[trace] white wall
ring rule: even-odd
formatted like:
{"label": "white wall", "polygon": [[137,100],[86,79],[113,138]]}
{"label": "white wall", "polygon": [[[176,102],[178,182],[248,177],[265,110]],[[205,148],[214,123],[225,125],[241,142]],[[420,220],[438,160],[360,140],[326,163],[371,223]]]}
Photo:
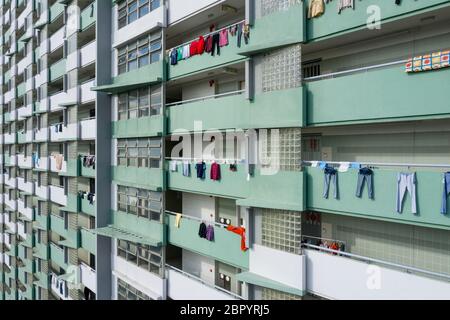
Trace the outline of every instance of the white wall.
{"label": "white wall", "polygon": [[199,282],[173,270],[168,270],[168,288],[167,292],[169,297],[174,300],[234,300],[232,297],[222,292],[211,287],[205,285]]}
{"label": "white wall", "polygon": [[215,198],[207,196],[187,193],[182,193],[182,212],[183,214],[202,219],[206,222],[215,222]]}
{"label": "white wall", "polygon": [[183,86],[182,93],[182,100],[188,100],[198,98],[215,95],[216,94],[215,85],[211,86],[209,85],[209,81],[207,80],[203,80],[205,81],[198,82],[191,85],[187,85]]}
{"label": "white wall", "polygon": [[215,285],[215,260],[183,249],[182,258],[182,270],[199,278],[200,278],[207,283],[211,285]]}
{"label": "white wall", "polygon": [[249,271],[272,280],[297,289],[302,290],[306,290],[306,281],[305,272],[306,260],[304,255],[300,255],[292,254],[278,250],[273,249],[260,245],[254,244],[250,251]]}
{"label": "white wall", "polygon": [[450,282],[444,282],[420,276],[409,274],[405,272],[376,266],[342,257],[332,255],[312,250],[305,250],[305,254],[307,258],[307,290],[315,294],[326,298],[340,300],[350,299],[355,300],[429,300],[433,299],[440,300],[446,300],[450,299]]}
{"label": "white wall", "polygon": [[[113,274],[122,278],[127,282],[155,300],[161,299],[165,299],[166,295],[166,280],[163,279],[117,256],[117,245],[116,240],[112,240],[113,251],[112,262],[112,266]],[[116,288],[114,288],[113,297],[117,297]],[[117,285],[115,280],[113,284]]]}
{"label": "white wall", "polygon": [[194,13],[197,11],[201,11],[205,9],[210,6],[215,5],[219,3],[224,2],[224,0],[181,0],[183,1],[177,0],[168,0],[169,12],[168,19],[168,23],[173,24]]}

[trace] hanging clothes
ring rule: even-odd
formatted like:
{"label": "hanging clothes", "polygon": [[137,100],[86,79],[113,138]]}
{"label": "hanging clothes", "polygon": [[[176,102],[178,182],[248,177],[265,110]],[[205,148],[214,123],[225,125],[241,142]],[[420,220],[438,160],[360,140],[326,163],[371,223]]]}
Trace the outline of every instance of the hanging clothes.
{"label": "hanging clothes", "polygon": [[199,230],[198,234],[200,238],[202,238],[206,239],[207,229],[207,228],[206,224],[202,222],[199,227]]}
{"label": "hanging clothes", "polygon": [[230,164],[229,169],[231,172],[237,172],[237,164]]}
{"label": "hanging clothes", "polygon": [[216,162],[213,162],[211,166],[210,175],[211,180],[218,181],[222,180],[221,179],[221,169],[220,165]]}
{"label": "hanging clothes", "polygon": [[326,166],[324,170],[324,183],[323,198],[328,199],[329,195],[330,183],[332,183],[334,188],[334,198],[337,199],[338,197],[338,192],[337,175],[337,171],[336,169],[332,167]]}
{"label": "hanging clothes", "polygon": [[205,179],[206,169],[206,164],[205,162],[201,162],[196,164],[197,178],[201,179]]}
{"label": "hanging clothes", "polygon": [[219,33],[219,46],[222,47],[227,46],[229,44],[228,35],[228,29],[222,29]]}
{"label": "hanging clothes", "polygon": [[211,53],[212,49],[212,37],[213,36],[209,35],[205,38],[205,52],[207,53]]}
{"label": "hanging clothes", "polygon": [[324,14],[325,8],[324,0],[311,0],[309,5],[308,12],[308,17],[309,19],[318,17]]}
{"label": "hanging clothes", "polygon": [[217,51],[217,55],[220,55],[220,37],[219,33],[216,33],[212,35],[212,46],[211,55],[214,57]]}
{"label": "hanging clothes", "polygon": [[241,250],[243,251],[247,251],[248,249],[246,246],[246,239],[245,232],[246,232],[245,228],[241,227],[237,227],[230,225],[226,228],[228,229],[226,230],[232,232],[241,236]]}
{"label": "hanging clothes", "polygon": [[191,175],[191,166],[189,162],[188,161],[184,161],[183,164],[183,176],[188,177],[192,176]]}
{"label": "hanging clothes", "polygon": [[214,241],[214,227],[212,225],[208,225],[206,233],[206,239],[209,241]]}
{"label": "hanging clothes", "polygon": [[447,214],[447,198],[450,193],[450,172],[448,172],[444,174],[443,183],[444,184],[442,200],[441,213],[445,215]]}
{"label": "hanging clothes", "polygon": [[182,219],[182,214],[177,214],[175,220],[175,226],[176,228],[180,228],[181,221]]}
{"label": "hanging clothes", "polygon": [[354,0],[339,0],[338,11],[339,15],[344,9],[350,8],[354,9]]}
{"label": "hanging clothes", "polygon": [[170,61],[171,65],[177,65],[178,63],[178,53],[177,49],[175,49],[170,52]]}
{"label": "hanging clothes", "polygon": [[178,48],[177,49],[177,61],[179,61],[183,60],[183,49],[184,48],[180,47]]}
{"label": "hanging clothes", "polygon": [[170,171],[173,172],[177,172],[178,168],[178,162],[176,161],[170,161],[169,165],[170,167]]}
{"label": "hanging clothes", "polygon": [[198,54],[198,43],[197,41],[193,41],[192,43],[191,41],[190,48],[190,57],[194,56]]}
{"label": "hanging clothes", "polygon": [[62,169],[64,158],[64,156],[60,154],[55,155],[54,157],[56,164],[56,170],[61,171]]}
{"label": "hanging clothes", "polygon": [[411,204],[412,208],[411,209],[413,214],[417,214],[416,191],[416,173],[399,173],[397,181],[397,197],[396,208],[398,213],[402,213],[402,209],[403,201],[406,191],[408,191],[411,197]]}
{"label": "hanging clothes", "polygon": [[371,169],[367,168],[363,168],[359,170],[358,177],[356,196],[357,197],[361,198],[362,194],[362,190],[365,182],[367,182],[368,192],[369,199],[374,199],[373,184],[373,172]]}
{"label": "hanging clothes", "polygon": [[190,47],[189,45],[185,45],[184,47],[183,45],[183,59],[188,59],[190,56]]}
{"label": "hanging clothes", "polygon": [[203,36],[200,36],[197,42],[197,53],[201,55],[205,52],[205,40]]}

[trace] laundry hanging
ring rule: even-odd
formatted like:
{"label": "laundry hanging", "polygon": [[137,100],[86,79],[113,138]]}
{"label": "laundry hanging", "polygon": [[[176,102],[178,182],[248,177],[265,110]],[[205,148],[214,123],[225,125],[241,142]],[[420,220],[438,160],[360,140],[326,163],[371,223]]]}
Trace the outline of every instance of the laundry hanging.
{"label": "laundry hanging", "polygon": [[444,174],[443,182],[444,186],[443,189],[442,202],[441,209],[441,213],[445,215],[447,214],[447,198],[450,193],[450,172],[448,172]]}
{"label": "laundry hanging", "polygon": [[338,173],[336,169],[332,167],[328,166],[326,166],[324,170],[324,181],[323,198],[328,199],[329,195],[330,183],[332,183],[334,188],[334,198],[337,199],[338,197],[338,190],[337,175]]}
{"label": "laundry hanging", "polygon": [[368,195],[369,199],[374,199],[373,184],[373,176],[374,174],[372,170],[368,168],[363,168],[359,170],[358,177],[356,196],[357,197],[361,198],[362,196],[362,191],[365,183],[367,183]]}
{"label": "laundry hanging", "polygon": [[399,173],[397,180],[397,194],[396,209],[398,213],[402,213],[403,201],[406,192],[407,190],[411,197],[411,210],[413,214],[417,214],[416,191],[416,186],[417,182],[415,173]]}
{"label": "laundry hanging", "polygon": [[207,232],[207,228],[206,224],[202,222],[199,227],[199,231],[198,234],[200,238],[202,238],[206,239]]}
{"label": "laundry hanging", "polygon": [[210,176],[211,180],[217,181],[221,180],[221,169],[220,165],[216,162],[213,162],[211,165]]}
{"label": "laundry hanging", "polygon": [[230,225],[226,228],[226,229],[231,232],[232,232],[241,236],[241,250],[243,251],[247,251],[248,249],[246,246],[246,234],[245,236],[246,229],[242,227],[237,227]]}
{"label": "laundry hanging", "polygon": [[407,60],[405,68],[407,73],[412,73],[421,72],[446,68],[450,66],[450,49],[445,51],[441,51],[428,54],[421,56],[416,56]]}

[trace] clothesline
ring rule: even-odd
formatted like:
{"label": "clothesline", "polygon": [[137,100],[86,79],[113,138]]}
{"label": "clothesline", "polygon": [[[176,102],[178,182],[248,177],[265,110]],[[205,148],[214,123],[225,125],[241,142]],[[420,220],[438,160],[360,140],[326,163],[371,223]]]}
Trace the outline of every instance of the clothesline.
{"label": "clothesline", "polygon": [[347,242],[343,241],[332,239],[325,238],[312,236],[304,235],[300,236],[303,238],[308,238],[318,240],[333,242],[344,243],[342,244],[346,245],[346,243]]}
{"label": "clothesline", "polygon": [[201,162],[199,161],[208,162],[224,162],[241,163],[245,162],[245,159],[219,159],[195,158],[185,158],[179,157],[181,158],[171,157],[166,157],[165,160],[172,161],[178,161]]}
{"label": "clothesline", "polygon": [[348,162],[324,161],[302,161],[302,165],[308,164],[310,165],[323,163],[331,165],[339,165],[354,164],[356,163],[361,165],[362,166],[369,166],[392,167],[418,167],[439,168],[450,168],[450,164],[424,164],[402,163],[388,163],[366,162],[360,162],[356,161],[352,162]]}
{"label": "clothesline", "polygon": [[173,50],[177,49],[190,44],[198,39],[199,36],[207,37],[229,28],[232,27],[236,26],[240,24],[245,23],[245,20],[242,20],[242,21],[232,24],[214,31],[210,32],[206,34],[200,35],[191,40],[167,50],[165,51],[169,52]]}
{"label": "clothesline", "polygon": [[214,221],[207,221],[204,219],[203,219],[196,217],[185,215],[183,214],[170,211],[166,211],[166,214],[173,216],[181,215],[181,217],[187,219],[196,221],[201,222],[205,222],[216,225],[216,226],[225,228],[229,226],[228,225],[219,223]]}

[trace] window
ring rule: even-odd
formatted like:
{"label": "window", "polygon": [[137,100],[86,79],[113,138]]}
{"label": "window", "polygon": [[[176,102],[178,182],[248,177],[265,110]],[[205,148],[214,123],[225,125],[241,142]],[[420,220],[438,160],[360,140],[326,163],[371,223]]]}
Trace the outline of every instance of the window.
{"label": "window", "polygon": [[142,138],[138,139],[118,139],[117,162],[118,166],[126,166],[144,168],[153,168],[157,169],[161,168],[162,146],[162,142],[160,138]]}
{"label": "window", "polygon": [[120,279],[118,279],[117,288],[118,296],[118,300],[152,300],[149,296],[145,294],[133,287],[127,283]]}
{"label": "window", "polygon": [[160,221],[161,217],[162,205],[162,192],[157,192],[134,188],[121,186],[118,186],[117,197],[117,206],[118,210],[126,213],[135,215],[151,220],[156,221]]}
{"label": "window", "polygon": [[128,72],[147,65],[153,63],[158,62],[161,58],[161,52],[162,48],[161,41],[161,31],[158,31],[145,36],[146,37],[139,38],[137,42],[133,42],[125,46],[118,49],[118,73],[119,75],[123,73]]}
{"label": "window", "polygon": [[160,276],[162,275],[162,252],[161,247],[153,247],[153,246],[137,244],[123,240],[117,240],[117,252],[118,256],[150,272]]}
{"label": "window", "polygon": [[161,86],[153,86],[131,91],[126,93],[120,94],[118,98],[118,120],[127,120],[137,118],[160,115],[161,111]]}
{"label": "window", "polygon": [[125,0],[118,5],[118,28],[120,29],[142,17],[152,11],[160,7],[160,0]]}

